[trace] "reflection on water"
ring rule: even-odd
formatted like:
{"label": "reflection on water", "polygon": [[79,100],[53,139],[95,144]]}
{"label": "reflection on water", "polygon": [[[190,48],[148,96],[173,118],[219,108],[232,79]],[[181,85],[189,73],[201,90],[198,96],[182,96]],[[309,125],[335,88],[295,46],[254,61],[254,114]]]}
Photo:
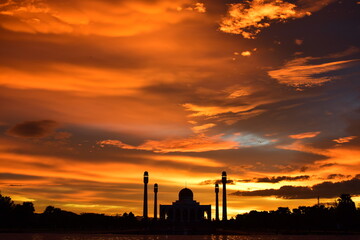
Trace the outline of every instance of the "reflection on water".
{"label": "reflection on water", "polygon": [[0,233],[0,239],[3,240],[360,240],[360,235],[129,235],[107,234],[6,234]]}

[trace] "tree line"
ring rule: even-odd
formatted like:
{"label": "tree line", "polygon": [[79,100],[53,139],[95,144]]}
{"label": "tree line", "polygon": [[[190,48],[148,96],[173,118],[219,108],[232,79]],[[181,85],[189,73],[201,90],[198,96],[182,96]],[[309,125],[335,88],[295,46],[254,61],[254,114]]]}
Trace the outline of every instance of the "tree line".
{"label": "tree line", "polygon": [[97,230],[107,230],[127,228],[135,227],[138,221],[132,212],[128,213],[123,213],[122,215],[110,216],[104,214],[90,213],[84,213],[78,214],[60,209],[53,206],[47,206],[42,213],[35,213],[35,209],[32,202],[24,202],[21,204],[15,204],[10,197],[0,195],[0,229],[4,229],[8,230],[15,229],[35,229],[58,230],[64,229],[77,230],[86,229]]}
{"label": "tree line", "polygon": [[276,210],[272,211],[250,211],[249,213],[239,214],[232,221],[231,225],[239,229],[248,230],[259,230],[286,231],[305,232],[328,231],[360,231],[360,208],[356,208],[355,204],[349,194],[342,194],[333,205],[326,206],[323,204],[317,204],[313,206],[300,206],[291,210],[287,207],[280,207]]}
{"label": "tree line", "polygon": [[[234,231],[275,232],[318,232],[351,231],[360,232],[360,208],[356,208],[355,204],[349,194],[342,194],[333,205],[327,206],[321,204],[317,204],[313,206],[301,206],[291,210],[287,207],[280,207],[276,210],[272,211],[252,211],[243,214],[239,214],[234,218],[221,222],[213,221],[205,225],[215,233],[217,229],[226,229]],[[17,231],[18,230],[67,230],[118,231],[132,229],[143,229],[145,225],[149,229],[171,229],[171,224],[161,220],[155,221],[152,219],[145,221],[139,217],[135,217],[133,213],[125,213],[112,216],[94,213],[84,213],[78,214],[60,209],[53,206],[49,206],[41,213],[35,213],[35,209],[32,202],[24,202],[20,204],[15,204],[10,197],[0,195],[0,230],[4,231],[11,230]]]}

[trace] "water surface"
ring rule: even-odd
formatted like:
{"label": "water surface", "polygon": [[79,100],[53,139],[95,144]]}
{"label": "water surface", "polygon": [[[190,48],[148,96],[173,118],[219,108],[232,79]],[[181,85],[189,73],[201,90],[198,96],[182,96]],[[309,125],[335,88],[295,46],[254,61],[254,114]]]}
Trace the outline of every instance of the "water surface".
{"label": "water surface", "polygon": [[108,234],[52,234],[14,233],[0,233],[0,240],[360,240],[360,235],[130,235]]}

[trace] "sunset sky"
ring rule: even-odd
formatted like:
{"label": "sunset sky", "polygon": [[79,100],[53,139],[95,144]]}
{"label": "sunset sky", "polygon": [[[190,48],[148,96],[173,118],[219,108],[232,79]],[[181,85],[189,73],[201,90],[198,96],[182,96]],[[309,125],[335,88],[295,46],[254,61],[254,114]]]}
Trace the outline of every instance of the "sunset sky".
{"label": "sunset sky", "polygon": [[202,204],[214,204],[214,184],[225,170],[228,174],[228,212],[230,217],[251,210],[272,210],[280,206],[293,208],[298,206],[316,204],[318,195],[322,203],[331,203],[342,193],[351,193],[357,205],[360,200],[360,1],[353,0],[103,0],[0,0],[0,189],[2,195],[11,196],[16,202],[33,201],[37,212],[42,212],[49,204],[75,213],[92,212],[114,214],[132,211],[137,215],[142,215],[142,178],[144,170],[149,172],[149,214],[152,218],[153,183],[159,183],[159,204],[170,204],[178,198],[178,192],[186,186],[193,190],[195,199]]}

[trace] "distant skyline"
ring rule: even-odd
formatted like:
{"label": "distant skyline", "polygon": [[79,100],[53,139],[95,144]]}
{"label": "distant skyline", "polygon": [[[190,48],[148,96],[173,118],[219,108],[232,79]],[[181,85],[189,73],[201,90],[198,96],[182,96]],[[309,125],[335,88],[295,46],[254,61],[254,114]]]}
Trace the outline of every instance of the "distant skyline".
{"label": "distant skyline", "polygon": [[14,201],[33,201],[37,212],[42,212],[48,204],[77,213],[90,212],[113,214],[127,212],[142,216],[143,186],[143,171],[149,171],[149,218],[153,212],[153,184],[159,183],[158,204],[170,204],[178,198],[177,193],[186,186],[194,192],[194,199],[202,204],[211,204],[215,208],[215,183],[221,183],[221,171],[227,171],[227,208],[229,217],[251,210],[272,210],[280,206],[293,208],[302,205],[316,205],[318,195],[323,203],[333,202],[342,193],[351,193],[356,204],[360,203],[360,3],[356,0],[246,0],[232,1],[206,0],[202,1],[182,0],[74,0],[70,1],[42,0],[5,0],[0,2],[0,187],[1,195],[10,195]]}

